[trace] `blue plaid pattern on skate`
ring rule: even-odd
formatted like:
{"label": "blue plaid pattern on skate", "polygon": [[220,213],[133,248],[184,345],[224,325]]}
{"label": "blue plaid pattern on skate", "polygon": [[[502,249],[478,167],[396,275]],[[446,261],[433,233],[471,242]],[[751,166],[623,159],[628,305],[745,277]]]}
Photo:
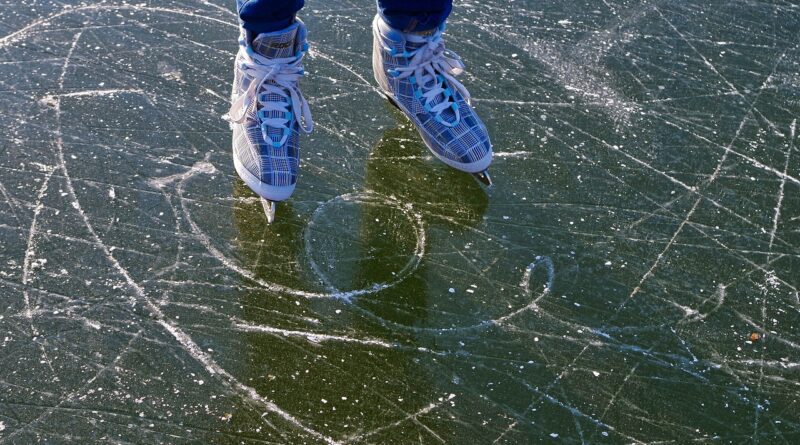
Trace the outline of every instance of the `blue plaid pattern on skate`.
{"label": "blue plaid pattern on skate", "polygon": [[[447,92],[429,100],[421,96],[424,89],[420,84],[420,80],[414,75],[402,78],[395,75],[398,68],[408,67],[410,62],[409,53],[426,44],[406,40],[407,35],[391,29],[384,23],[380,17],[376,16],[373,26],[374,41],[373,56],[373,65],[376,79],[386,94],[396,101],[416,127],[427,146],[436,154],[456,164],[447,163],[454,167],[473,172],[468,165],[484,161],[490,160],[492,153],[492,145],[486,128],[462,93],[450,85]],[[430,108],[449,100],[459,110],[457,115],[451,106],[441,111],[438,120]],[[442,27],[434,32],[426,39],[441,39]],[[448,82],[444,80],[443,85],[448,87]]]}
{"label": "blue plaid pattern on skate", "polygon": [[[302,111],[289,106],[289,112],[263,109],[262,104],[268,102],[287,103],[287,98],[275,93],[259,89],[247,107],[242,118],[231,124],[233,132],[233,155],[248,172],[263,183],[273,187],[293,187],[297,182],[299,167],[300,147],[299,143],[301,128],[294,115]],[[248,52],[252,52],[268,59],[283,59],[302,58],[307,47],[305,39],[306,34],[304,25],[299,20],[284,31],[257,36],[248,49],[245,35],[240,40],[240,49],[235,61],[234,79],[232,97],[235,100],[245,94],[254,78],[246,74],[242,67],[244,63],[252,59]],[[264,124],[264,119],[288,119],[287,128],[279,128]],[[272,80],[267,80],[264,84],[283,88]],[[302,68],[302,64],[297,63],[296,68]]]}

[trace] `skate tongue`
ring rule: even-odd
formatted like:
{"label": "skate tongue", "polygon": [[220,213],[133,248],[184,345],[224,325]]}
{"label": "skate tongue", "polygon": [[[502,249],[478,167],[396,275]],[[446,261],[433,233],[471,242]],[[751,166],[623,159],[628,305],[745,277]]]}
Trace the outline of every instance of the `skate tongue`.
{"label": "skate tongue", "polygon": [[[439,32],[443,31],[444,27],[434,28],[428,31],[413,33],[407,33],[391,28],[382,18],[378,17],[378,28],[381,34],[385,36],[384,43],[389,49],[398,54],[414,51],[428,44],[429,40],[435,36]],[[434,87],[438,80],[429,73],[425,72],[420,80],[418,79],[419,83],[425,86],[422,88],[427,91]],[[449,122],[455,121],[456,115],[454,111],[449,107],[441,111],[440,116],[445,120]],[[453,101],[442,94],[440,94],[430,100],[429,105],[433,107],[445,101]]]}
{"label": "skate tongue", "polygon": [[432,29],[424,31],[415,32],[409,33],[411,34],[423,37],[429,37],[435,34],[439,29],[440,28],[432,28]]}
{"label": "skate tongue", "polygon": [[[408,33],[405,36],[404,42],[399,42],[402,46],[398,48],[398,52],[403,50],[411,52],[428,44],[429,39],[441,30],[438,28],[434,28],[427,31]],[[422,79],[418,79],[424,90],[426,91],[435,86],[438,81],[435,77],[427,73],[423,73]],[[450,108],[446,108],[439,113],[444,121],[453,122],[456,118],[456,113]],[[439,94],[431,100],[429,105],[433,107],[445,101],[452,101],[443,94]]]}
{"label": "skate tongue", "polygon": [[296,43],[299,26],[299,22],[295,22],[286,29],[270,33],[263,33],[256,36],[252,43],[253,50],[258,54],[271,59],[293,57],[298,51]]}
{"label": "skate tongue", "polygon": [[[422,79],[419,79],[420,83],[426,91],[435,85],[439,81],[428,73],[424,73]],[[440,114],[443,119],[448,122],[453,122],[456,118],[456,114],[451,108],[443,109]],[[428,43],[425,41],[415,41],[407,40],[405,50],[410,51],[420,48],[422,46]],[[439,94],[430,101],[429,105],[432,107],[438,105],[446,100],[451,101],[443,94]],[[413,35],[420,35],[422,34],[416,33]],[[436,28],[432,31],[435,32]],[[447,86],[445,82],[445,87]]]}
{"label": "skate tongue", "polygon": [[[256,36],[251,43],[252,48],[254,52],[268,59],[285,59],[299,57],[305,38],[305,29],[303,24],[298,20],[285,29],[270,33],[263,33]],[[256,93],[264,95],[265,102],[286,103],[289,99],[287,90],[285,97],[272,91],[267,91],[263,88]],[[271,142],[281,142],[285,129],[268,126],[262,135]],[[285,119],[285,112],[276,110],[267,110],[264,115],[268,119]],[[266,84],[277,85],[273,80],[268,80]],[[286,125],[290,126],[294,125],[290,120]],[[289,110],[293,112],[299,112],[299,110]]]}

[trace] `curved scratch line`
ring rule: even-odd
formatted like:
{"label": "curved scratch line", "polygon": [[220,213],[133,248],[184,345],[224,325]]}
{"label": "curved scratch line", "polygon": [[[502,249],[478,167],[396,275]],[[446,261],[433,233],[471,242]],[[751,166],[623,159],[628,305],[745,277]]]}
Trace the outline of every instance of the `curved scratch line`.
{"label": "curved scratch line", "polygon": [[0,47],[2,47],[24,37],[28,31],[62,16],[74,13],[86,11],[106,11],[123,10],[146,11],[169,13],[203,19],[238,28],[238,25],[229,22],[221,19],[201,15],[187,10],[148,6],[126,5],[89,5],[77,7],[68,7],[58,12],[35,21],[12,33],[0,38]]}
{"label": "curved scratch line", "polygon": [[[310,266],[319,279],[323,282],[332,294],[343,294],[340,290],[335,287],[313,259],[310,232],[316,220],[325,208],[336,202],[353,202],[367,204],[383,204],[400,209],[415,228],[417,241],[413,255],[400,271],[396,274],[397,278],[391,283],[397,284],[417,268],[424,255],[426,236],[420,213],[412,213],[410,205],[403,206],[401,202],[391,196],[387,197],[371,191],[365,191],[346,194],[338,196],[317,207],[304,231],[304,238],[305,252]],[[350,300],[351,296],[345,299]]]}
{"label": "curved scratch line", "polygon": [[[388,205],[396,206],[407,214],[412,221],[416,222],[418,237],[418,241],[413,255],[411,259],[392,282],[376,283],[372,287],[348,291],[332,292],[315,292],[298,289],[266,281],[258,277],[252,272],[241,267],[228,258],[212,244],[211,240],[202,230],[193,219],[186,205],[186,200],[183,196],[183,189],[186,181],[197,174],[208,172],[208,168],[201,168],[196,164],[193,168],[182,174],[172,176],[180,177],[177,183],[176,190],[186,220],[201,243],[210,253],[226,267],[251,281],[272,292],[287,294],[309,299],[338,299],[349,301],[357,297],[378,292],[395,286],[404,280],[408,274],[417,268],[425,253],[425,235],[421,215],[411,212],[387,197],[381,197]],[[319,206],[323,207],[335,201],[351,199],[359,194],[355,193],[335,197]],[[165,184],[150,182],[158,187]]]}

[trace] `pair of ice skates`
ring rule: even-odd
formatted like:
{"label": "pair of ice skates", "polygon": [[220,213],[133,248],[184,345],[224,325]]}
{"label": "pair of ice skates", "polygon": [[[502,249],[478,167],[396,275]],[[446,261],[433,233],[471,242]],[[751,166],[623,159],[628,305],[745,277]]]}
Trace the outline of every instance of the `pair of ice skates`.
{"label": "pair of ice skates", "polygon": [[[301,132],[309,133],[314,129],[309,107],[299,88],[299,80],[304,74],[301,60],[307,49],[305,25],[297,19],[294,24],[283,30],[256,36],[252,41],[244,34],[240,39],[240,49],[235,62],[233,101],[228,117],[232,127],[234,163],[237,173],[250,188],[260,196],[269,222],[274,221],[276,203],[288,199],[295,189],[299,167],[299,137]],[[427,33],[405,33],[391,28],[377,15],[373,22],[373,66],[375,78],[387,98],[405,114],[417,128],[426,145],[437,158],[453,168],[472,174],[481,182],[489,186],[491,182],[487,169],[492,159],[492,148],[486,128],[469,104],[469,92],[455,77],[463,72],[464,66],[457,55],[445,49],[443,37],[444,25]]]}

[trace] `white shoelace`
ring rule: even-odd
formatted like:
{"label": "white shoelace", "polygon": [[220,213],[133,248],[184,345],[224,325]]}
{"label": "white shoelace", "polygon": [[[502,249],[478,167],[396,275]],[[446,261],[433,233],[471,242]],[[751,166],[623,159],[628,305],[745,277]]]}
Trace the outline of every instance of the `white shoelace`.
{"label": "white shoelace", "polygon": [[[241,68],[245,75],[251,78],[249,86],[232,104],[228,113],[224,118],[233,123],[244,123],[249,108],[256,102],[260,107],[258,117],[262,127],[262,134],[265,140],[277,148],[284,145],[291,134],[292,120],[296,121],[303,132],[310,133],[313,129],[313,121],[308,103],[299,89],[298,81],[305,74],[300,64],[303,56],[270,59],[260,55],[248,48]],[[273,142],[267,133],[265,126],[282,130],[283,134],[281,142]],[[269,93],[275,94],[287,100],[284,101],[267,101]],[[268,111],[276,111],[284,114],[283,118],[266,116]],[[292,112],[288,111],[291,105]],[[271,80],[274,84],[267,82]]]}
{"label": "white shoelace", "polygon": [[[464,72],[464,65],[459,56],[451,51],[445,49],[445,45],[441,32],[437,31],[434,35],[428,37],[411,34],[407,36],[408,42],[424,44],[413,50],[400,53],[391,48],[385,48],[393,57],[402,57],[410,60],[407,66],[388,70],[391,76],[401,79],[413,76],[412,83],[416,82],[423,93],[418,93],[418,97],[423,98],[425,109],[435,115],[437,120],[445,125],[452,127],[458,124],[460,120],[460,114],[457,103],[453,99],[453,89],[457,90],[465,100],[469,103],[471,97],[466,88],[454,77]],[[441,118],[441,113],[451,107],[455,115],[455,120],[450,123]],[[444,99],[438,104],[431,106],[431,102],[441,95],[445,95]]]}

